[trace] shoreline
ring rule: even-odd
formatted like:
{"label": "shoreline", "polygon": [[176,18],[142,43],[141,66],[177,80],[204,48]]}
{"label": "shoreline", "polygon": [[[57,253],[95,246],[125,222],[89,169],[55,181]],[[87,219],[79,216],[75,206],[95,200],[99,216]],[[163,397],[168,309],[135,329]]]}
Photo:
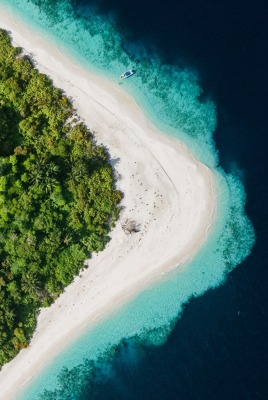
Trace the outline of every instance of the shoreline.
{"label": "shoreline", "polygon": [[[178,271],[182,271],[204,243],[216,214],[217,197],[213,174],[207,167],[197,161],[183,144],[164,135],[148,121],[133,99],[118,86],[85,70],[47,42],[39,34],[33,35],[28,27],[13,17],[2,5],[0,20],[0,27],[12,32],[12,43],[21,47],[32,55],[38,69],[52,79],[55,86],[63,89],[66,95],[70,97],[78,115],[95,134],[96,140],[106,146],[110,154],[112,163],[119,177],[118,188],[124,192],[123,207],[120,218],[110,235],[111,239],[103,252],[93,256],[89,263],[89,268],[84,270],[54,303],[50,308],[41,310],[38,320],[37,328],[29,347],[21,351],[17,357],[3,367],[0,373],[1,399],[10,399],[17,395],[24,385],[34,377],[63,349],[102,318],[107,318],[110,313],[136,296],[144,289],[178,265]],[[133,219],[140,225],[140,231],[132,235],[125,235],[120,225],[126,218]]]}

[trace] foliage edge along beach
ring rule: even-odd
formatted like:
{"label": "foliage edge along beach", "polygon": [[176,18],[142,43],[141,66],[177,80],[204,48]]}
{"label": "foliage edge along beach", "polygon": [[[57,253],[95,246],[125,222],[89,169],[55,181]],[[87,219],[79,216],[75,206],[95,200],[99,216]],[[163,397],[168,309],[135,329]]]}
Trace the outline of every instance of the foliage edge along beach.
{"label": "foliage edge along beach", "polygon": [[30,58],[22,54],[22,49],[12,46],[10,37],[6,31],[0,29],[0,367],[12,359],[23,348],[27,347],[35,329],[37,316],[41,307],[49,306],[72,281],[92,253],[102,251],[109,240],[109,233],[119,216],[122,193],[115,188],[116,181],[109,159],[109,154],[103,146],[97,145],[94,136],[77,116],[71,103],[61,90],[54,87],[51,80],[44,74],[38,72]]}

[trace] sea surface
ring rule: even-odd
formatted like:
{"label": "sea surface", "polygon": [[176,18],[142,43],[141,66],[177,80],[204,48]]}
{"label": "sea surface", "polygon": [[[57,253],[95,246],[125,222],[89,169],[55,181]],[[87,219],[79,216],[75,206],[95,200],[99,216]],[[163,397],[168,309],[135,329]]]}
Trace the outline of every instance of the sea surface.
{"label": "sea surface", "polygon": [[35,29],[41,29],[48,39],[62,47],[85,67],[118,83],[118,77],[126,69],[133,68],[137,73],[123,84],[124,89],[135,99],[150,119],[167,134],[175,136],[189,146],[196,157],[214,170],[220,194],[219,217],[207,242],[184,274],[178,276],[175,271],[163,282],[151,288],[79,339],[63,353],[37,378],[19,398],[48,400],[125,399],[176,399],[180,400],[205,399],[267,399],[267,344],[268,330],[267,307],[268,301],[267,242],[268,198],[266,156],[267,152],[267,36],[267,7],[264,1],[226,0],[219,2],[205,0],[171,1],[136,0],[133,4],[120,0],[109,1],[69,0],[0,0],[0,4],[7,4]]}

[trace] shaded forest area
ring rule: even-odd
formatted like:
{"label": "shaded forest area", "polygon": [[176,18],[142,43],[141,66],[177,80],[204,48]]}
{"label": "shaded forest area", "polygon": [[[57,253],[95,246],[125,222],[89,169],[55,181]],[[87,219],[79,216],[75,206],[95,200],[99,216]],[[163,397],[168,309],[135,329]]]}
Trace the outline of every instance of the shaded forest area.
{"label": "shaded forest area", "polygon": [[90,258],[91,253],[102,251],[109,240],[108,234],[118,217],[122,193],[115,188],[115,181],[108,154],[104,147],[96,145],[93,135],[77,117],[71,103],[46,75],[39,73],[27,56],[23,56],[20,48],[13,47],[9,36],[6,31],[0,29],[0,366],[12,359],[21,349],[27,347],[36,325],[36,320],[40,307],[49,306],[70,283],[83,265],[84,260]]}

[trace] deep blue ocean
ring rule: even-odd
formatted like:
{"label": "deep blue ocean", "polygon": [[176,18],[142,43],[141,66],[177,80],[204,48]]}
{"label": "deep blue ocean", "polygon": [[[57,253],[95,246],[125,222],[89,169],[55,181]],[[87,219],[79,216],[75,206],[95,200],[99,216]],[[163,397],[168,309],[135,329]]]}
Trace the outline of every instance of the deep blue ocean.
{"label": "deep blue ocean", "polygon": [[[177,1],[169,0],[136,0],[132,4],[124,0],[98,0],[99,10],[104,14],[115,13],[119,25],[131,40],[145,42],[148,46],[157,51],[170,63],[185,63],[198,70],[205,94],[211,96],[217,104],[218,124],[214,137],[219,151],[221,164],[227,172],[236,170],[243,181],[247,195],[246,211],[254,226],[257,240],[250,257],[231,273],[224,285],[190,301],[168,340],[163,346],[155,348],[142,348],[142,356],[137,363],[131,362],[121,351],[112,365],[113,373],[111,378],[89,387],[87,399],[91,399],[94,393],[94,399],[103,400],[148,399],[152,400],[173,399],[183,400],[206,399],[236,399],[251,400],[268,398],[268,317],[267,313],[268,297],[268,190],[267,186],[268,174],[267,162],[268,130],[267,103],[268,83],[267,65],[268,57],[268,6],[265,1],[251,0],[226,0],[222,1],[194,0]],[[89,4],[91,1],[75,0],[73,4]]]}
{"label": "deep blue ocean", "polygon": [[[256,242],[249,256],[231,272],[223,285],[189,301],[166,342],[160,346],[155,347],[135,339],[124,341],[102,357],[93,367],[89,364],[75,371],[62,371],[62,385],[76,385],[79,379],[83,381],[83,392],[79,397],[70,395],[70,391],[64,395],[59,396],[48,393],[41,400],[67,400],[204,400],[268,399],[268,320],[267,315],[268,293],[268,227],[267,150],[268,140],[267,103],[268,79],[267,69],[268,53],[268,5],[262,0],[224,0],[220,1],[204,0],[153,0],[137,0],[131,3],[123,0],[71,0],[72,5],[78,17],[92,7],[105,18],[113,17],[119,31],[125,38],[124,43],[132,43],[132,48],[146,49],[146,56],[157,54],[164,63],[197,72],[203,92],[199,97],[201,102],[211,98],[217,109],[217,125],[214,136],[221,164],[225,171],[237,174],[242,181],[247,195],[246,212],[253,224],[256,236]],[[37,0],[29,0],[41,7],[44,2]],[[60,3],[59,0],[45,0],[49,4]],[[60,18],[58,13],[54,19]]]}

